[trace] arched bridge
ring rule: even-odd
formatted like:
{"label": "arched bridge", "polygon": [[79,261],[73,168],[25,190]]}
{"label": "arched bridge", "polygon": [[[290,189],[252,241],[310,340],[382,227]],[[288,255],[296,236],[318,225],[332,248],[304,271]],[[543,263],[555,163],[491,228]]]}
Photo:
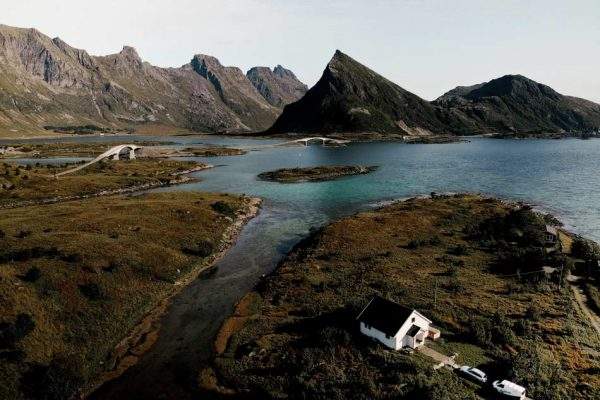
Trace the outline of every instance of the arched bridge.
{"label": "arched bridge", "polygon": [[299,144],[303,144],[307,146],[311,143],[319,143],[319,141],[322,145],[331,144],[341,145],[346,144],[350,142],[349,140],[343,140],[324,137],[308,137],[304,138],[298,139],[283,143],[281,145],[293,144],[297,143]]}
{"label": "arched bridge", "polygon": [[102,160],[107,159],[117,160],[122,159],[135,159],[140,152],[143,147],[131,144],[123,144],[111,148],[98,156],[92,160],[86,163],[71,169],[55,174],[56,177],[72,173],[78,171]]}

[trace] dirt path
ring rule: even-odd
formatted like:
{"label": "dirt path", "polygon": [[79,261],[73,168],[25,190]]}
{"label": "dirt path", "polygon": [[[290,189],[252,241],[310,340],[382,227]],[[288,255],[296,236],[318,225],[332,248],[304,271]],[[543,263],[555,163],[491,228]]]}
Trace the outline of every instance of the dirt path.
{"label": "dirt path", "polygon": [[593,312],[587,305],[587,297],[580,288],[579,286],[573,283],[569,283],[570,287],[574,295],[575,301],[582,312],[586,316],[597,333],[600,337],[600,317]]}

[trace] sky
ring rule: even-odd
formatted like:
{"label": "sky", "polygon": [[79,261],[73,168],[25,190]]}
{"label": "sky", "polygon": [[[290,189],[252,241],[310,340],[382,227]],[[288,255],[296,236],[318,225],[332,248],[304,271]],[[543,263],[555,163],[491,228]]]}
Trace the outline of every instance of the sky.
{"label": "sky", "polygon": [[600,103],[600,0],[484,0],[422,1],[350,0],[144,0],[0,0],[0,24],[23,27],[33,27],[52,37],[58,36],[74,47],[83,48],[95,56],[118,52],[124,44],[134,46],[144,60],[158,66],[182,66],[198,53],[213,55],[225,65],[235,65],[245,71],[255,65],[273,66],[280,64],[294,71],[299,78],[310,86],[316,82],[337,48],[394,82],[428,100],[432,100],[456,86],[479,83],[507,74],[521,74],[552,87],[561,93],[586,98]]}

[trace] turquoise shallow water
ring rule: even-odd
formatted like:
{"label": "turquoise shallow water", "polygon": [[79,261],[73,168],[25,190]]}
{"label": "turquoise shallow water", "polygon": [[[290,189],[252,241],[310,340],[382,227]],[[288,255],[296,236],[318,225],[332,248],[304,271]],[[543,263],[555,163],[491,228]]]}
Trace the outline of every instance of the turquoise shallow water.
{"label": "turquoise shallow water", "polygon": [[[475,138],[467,143],[428,145],[409,145],[401,143],[362,143],[339,147],[264,147],[240,157],[194,158],[219,167],[197,174],[203,181],[175,189],[203,190],[250,194],[264,198],[268,202],[290,210],[291,215],[303,216],[315,224],[379,201],[435,192],[479,192],[512,200],[526,201],[557,214],[572,230],[600,241],[600,140],[502,140]],[[378,165],[379,169],[373,173],[334,181],[291,184],[263,182],[256,179],[257,173],[284,167],[325,165],[348,164]],[[258,140],[210,138],[199,141],[251,148],[259,148],[267,143]]]}

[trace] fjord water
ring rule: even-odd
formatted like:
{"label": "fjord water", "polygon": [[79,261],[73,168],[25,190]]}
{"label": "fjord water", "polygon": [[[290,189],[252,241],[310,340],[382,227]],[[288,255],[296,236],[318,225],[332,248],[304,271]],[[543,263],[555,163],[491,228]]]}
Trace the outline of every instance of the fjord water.
{"label": "fjord water", "polygon": [[[431,145],[410,145],[399,143],[358,143],[342,147],[302,146],[271,146],[279,141],[214,137],[173,138],[178,142],[216,144],[249,149],[245,156],[193,159],[212,164],[217,167],[196,174],[200,182],[158,190],[191,190],[235,193],[261,197],[264,201],[262,212],[245,227],[237,243],[216,265],[216,270],[201,277],[183,290],[174,300],[163,320],[159,338],[154,347],[120,378],[105,385],[92,397],[97,398],[163,398],[157,395],[167,389],[178,398],[186,398],[185,383],[195,378],[185,374],[199,370],[197,366],[209,359],[214,337],[224,319],[232,312],[234,304],[260,280],[261,276],[272,271],[284,255],[313,227],[321,226],[331,220],[371,207],[384,201],[433,192],[479,192],[511,200],[525,201],[556,214],[576,232],[600,241],[600,140],[519,140],[500,140],[476,138],[467,143]],[[256,177],[258,173],[284,167],[302,167],[338,164],[378,165],[379,169],[372,174],[349,177],[334,181],[287,184],[259,181]]]}

